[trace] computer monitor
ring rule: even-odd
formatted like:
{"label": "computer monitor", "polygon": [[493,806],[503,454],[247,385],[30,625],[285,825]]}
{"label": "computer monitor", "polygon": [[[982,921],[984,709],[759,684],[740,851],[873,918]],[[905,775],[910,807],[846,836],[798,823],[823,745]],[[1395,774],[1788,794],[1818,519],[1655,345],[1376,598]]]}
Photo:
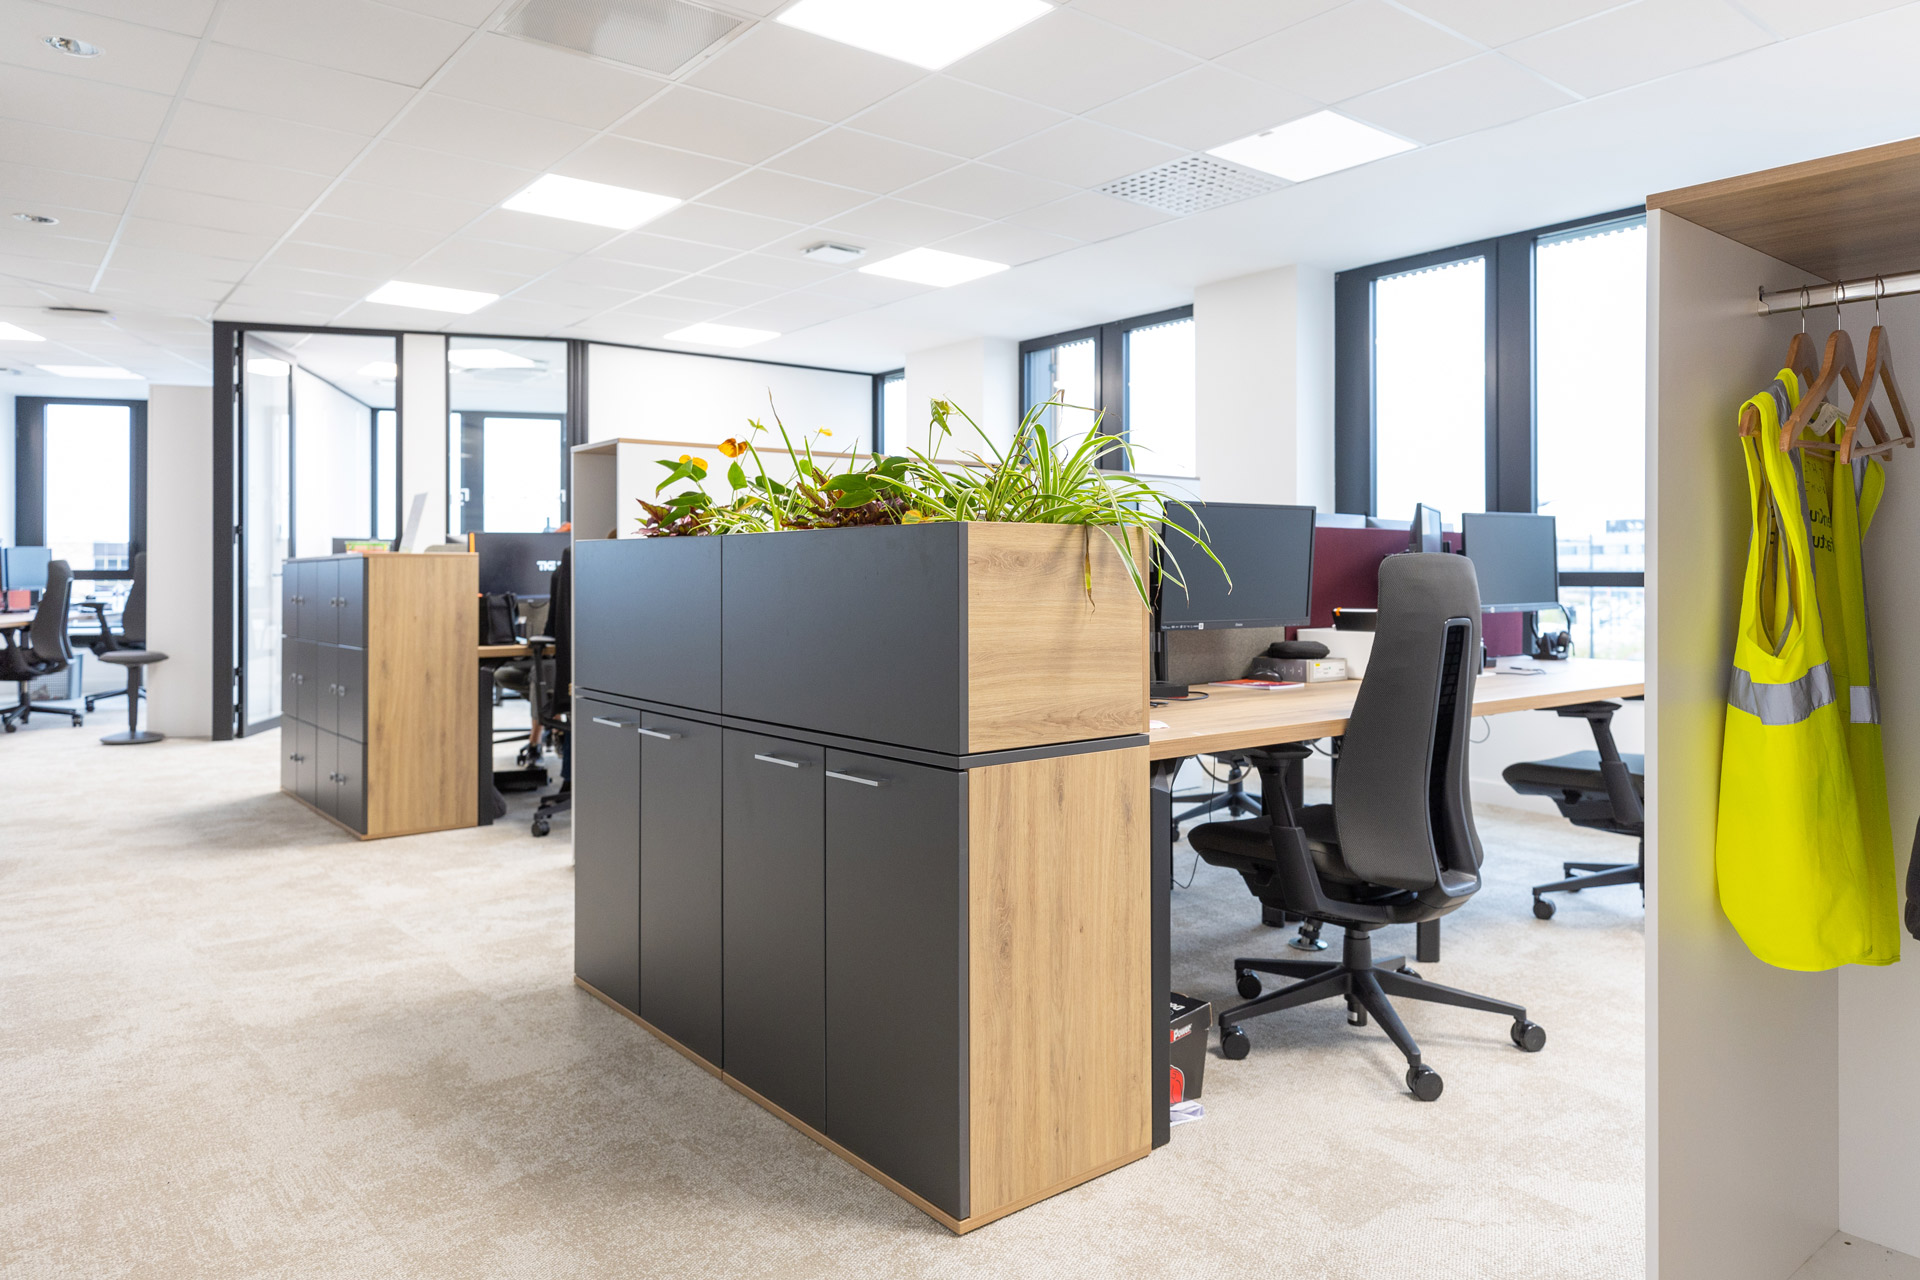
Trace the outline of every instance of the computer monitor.
{"label": "computer monitor", "polygon": [[49,567],[52,558],[50,548],[43,546],[15,546],[0,549],[0,589],[15,590],[44,591],[47,587]]}
{"label": "computer monitor", "polygon": [[1466,553],[1475,565],[1483,612],[1535,611],[1558,608],[1557,537],[1553,516],[1519,513],[1468,513],[1461,518]]}
{"label": "computer monitor", "polygon": [[469,549],[478,554],[479,591],[490,594],[511,593],[521,599],[545,599],[550,591],[550,579],[571,539],[571,533],[498,533],[476,532],[468,535]]}
{"label": "computer monitor", "polygon": [[1410,528],[1409,552],[1438,553],[1444,551],[1443,530],[1440,512],[1424,504],[1417,504]]}
{"label": "computer monitor", "polygon": [[[1192,504],[1191,510],[1169,505],[1164,537],[1176,560],[1186,588],[1162,575],[1156,619],[1162,631],[1299,626],[1310,623],[1315,510],[1312,506],[1270,505],[1209,502]],[[1200,532],[1231,576],[1231,582],[1205,554],[1177,530]]]}

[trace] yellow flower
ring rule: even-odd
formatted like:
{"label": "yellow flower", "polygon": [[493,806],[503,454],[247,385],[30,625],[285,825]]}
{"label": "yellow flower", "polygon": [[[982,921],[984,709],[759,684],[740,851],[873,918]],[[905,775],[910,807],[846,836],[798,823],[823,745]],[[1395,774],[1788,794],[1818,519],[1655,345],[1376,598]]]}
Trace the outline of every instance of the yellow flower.
{"label": "yellow flower", "polygon": [[695,457],[687,454],[680,455],[679,461],[684,464],[689,463],[697,470],[704,472],[708,466],[707,462],[702,458]]}
{"label": "yellow flower", "polygon": [[731,437],[719,444],[718,449],[726,458],[737,458],[746,451],[746,444]]}
{"label": "yellow flower", "polygon": [[819,434],[824,437],[832,437],[833,433],[830,429],[824,428],[819,429]]}
{"label": "yellow flower", "polygon": [[911,524],[925,522],[925,518],[922,512],[916,509],[910,509],[903,514],[901,523],[906,524]]}

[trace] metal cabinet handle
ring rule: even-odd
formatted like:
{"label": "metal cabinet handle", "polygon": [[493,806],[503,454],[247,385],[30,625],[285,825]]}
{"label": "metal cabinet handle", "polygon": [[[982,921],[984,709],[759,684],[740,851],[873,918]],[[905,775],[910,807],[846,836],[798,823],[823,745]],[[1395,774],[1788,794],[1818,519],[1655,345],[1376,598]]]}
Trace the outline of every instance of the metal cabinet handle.
{"label": "metal cabinet handle", "polygon": [[876,788],[886,785],[885,780],[870,778],[851,773],[829,769],[825,771],[825,776],[838,780]]}
{"label": "metal cabinet handle", "polygon": [[752,759],[770,764],[796,769],[803,767],[803,762],[789,759],[769,754],[756,753]]}
{"label": "metal cabinet handle", "polygon": [[636,722],[619,720],[598,716],[591,717],[593,723],[607,727],[623,729],[637,726]]}
{"label": "metal cabinet handle", "polygon": [[664,740],[672,740],[684,737],[682,733],[663,731],[639,726],[638,733],[642,735]]}
{"label": "metal cabinet handle", "polygon": [[289,760],[297,763],[304,761],[305,757],[297,753],[289,755]]}
{"label": "metal cabinet handle", "polygon": [[348,690],[346,686],[342,685],[335,686],[336,697],[343,697],[347,696]]}

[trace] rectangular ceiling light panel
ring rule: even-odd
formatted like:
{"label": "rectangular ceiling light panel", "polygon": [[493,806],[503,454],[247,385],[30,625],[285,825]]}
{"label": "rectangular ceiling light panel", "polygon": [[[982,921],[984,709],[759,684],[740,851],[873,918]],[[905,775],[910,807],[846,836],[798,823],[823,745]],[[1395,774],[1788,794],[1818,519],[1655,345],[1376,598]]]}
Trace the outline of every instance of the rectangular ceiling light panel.
{"label": "rectangular ceiling light panel", "polygon": [[621,230],[630,230],[681,204],[680,199],[597,182],[547,174],[505,202],[503,208]]}
{"label": "rectangular ceiling light panel", "polygon": [[779,23],[930,70],[938,70],[1048,13],[1054,7],[1043,0],[800,0],[776,18]]}
{"label": "rectangular ceiling light panel", "polygon": [[1210,150],[1211,155],[1275,175],[1292,182],[1302,182],[1413,149],[1414,143],[1330,111],[1323,110],[1258,134]]}
{"label": "rectangular ceiling light panel", "polygon": [[977,258],[920,247],[859,269],[863,273],[936,287],[947,287],[964,283],[1006,270],[1008,265]]}
{"label": "rectangular ceiling light panel", "polygon": [[664,76],[672,76],[736,30],[742,20],[684,0],[521,0],[500,24],[499,30],[506,34],[578,52]]}
{"label": "rectangular ceiling light panel", "polygon": [[139,380],[142,376],[122,368],[113,366],[67,365],[39,365],[38,368],[48,373],[63,377],[127,380]]}
{"label": "rectangular ceiling light panel", "polygon": [[666,334],[667,339],[693,344],[733,348],[741,348],[754,345],[780,336],[778,332],[706,322],[694,324]]}
{"label": "rectangular ceiling light panel", "polygon": [[10,323],[0,322],[0,340],[11,341],[31,341],[36,342],[45,340],[42,336]]}
{"label": "rectangular ceiling light panel", "polygon": [[398,281],[391,281],[367,296],[367,302],[458,314],[470,314],[498,300],[499,294]]}

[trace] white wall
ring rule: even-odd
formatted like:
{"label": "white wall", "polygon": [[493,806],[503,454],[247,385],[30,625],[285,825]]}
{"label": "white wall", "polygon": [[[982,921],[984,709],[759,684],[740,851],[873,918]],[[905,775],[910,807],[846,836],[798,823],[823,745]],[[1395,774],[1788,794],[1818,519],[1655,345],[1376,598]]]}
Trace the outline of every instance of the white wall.
{"label": "white wall", "polygon": [[152,386],[148,394],[147,492],[148,647],[168,654],[168,660],[148,667],[148,728],[173,736],[206,738],[211,736],[213,565],[212,498],[213,403],[210,387]]}
{"label": "white wall", "polygon": [[[1717,900],[1714,853],[1725,695],[1749,528],[1747,482],[1734,428],[1738,404],[1770,383],[1795,321],[1754,315],[1755,289],[1796,286],[1803,278],[1791,267],[1658,210],[1650,216],[1648,634],[1655,661],[1649,666],[1648,1011],[1649,1275],[1668,1280],[1786,1280],[1839,1225],[1839,977],[1774,970],[1752,957],[1723,914]],[[1897,1124],[1891,1107],[1878,1118]]]}
{"label": "white wall", "polygon": [[296,366],[291,375],[295,528],[291,558],[330,555],[334,537],[372,537],[371,483],[372,408],[304,369]]}
{"label": "white wall", "polygon": [[[982,338],[907,354],[901,404],[905,404],[904,423],[893,425],[888,442],[890,449],[928,449],[929,402],[942,399],[958,407],[973,419],[985,440],[1003,451],[1011,442],[1021,417],[1018,343],[1010,339]],[[951,457],[987,453],[982,441],[971,436],[962,418],[950,418],[951,441],[933,441],[936,456]]]}
{"label": "white wall", "polygon": [[0,546],[16,545],[15,514],[15,396],[10,393],[0,393]]}
{"label": "white wall", "polygon": [[867,375],[595,344],[588,348],[588,430],[595,441],[623,437],[713,446],[730,437],[747,438],[750,419],[761,422],[770,434],[753,437],[758,449],[775,452],[783,448],[775,431],[775,411],[798,445],[803,437],[826,427],[833,435],[813,441],[815,450],[865,451],[872,437],[872,377]]}
{"label": "white wall", "polygon": [[1198,477],[1193,487],[1199,497],[1216,501],[1304,503],[1332,511],[1334,490],[1333,447],[1334,311],[1333,273],[1313,267],[1291,266],[1202,285],[1195,291]]}
{"label": "white wall", "polygon": [[402,496],[400,518],[403,533],[414,493],[427,494],[421,529],[422,547],[444,540],[447,530],[448,422],[445,337],[437,334],[404,334],[400,342],[400,361],[402,366],[400,415]]}

